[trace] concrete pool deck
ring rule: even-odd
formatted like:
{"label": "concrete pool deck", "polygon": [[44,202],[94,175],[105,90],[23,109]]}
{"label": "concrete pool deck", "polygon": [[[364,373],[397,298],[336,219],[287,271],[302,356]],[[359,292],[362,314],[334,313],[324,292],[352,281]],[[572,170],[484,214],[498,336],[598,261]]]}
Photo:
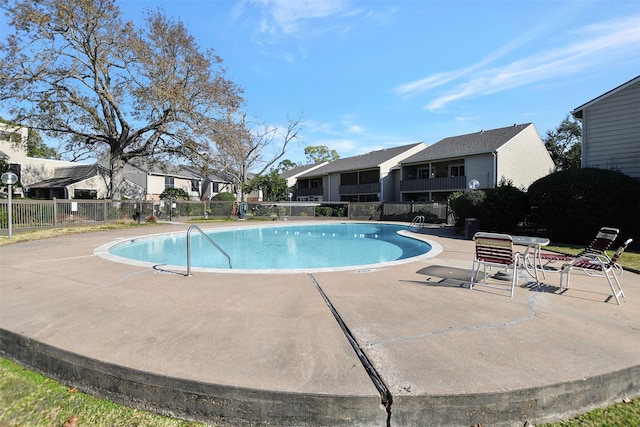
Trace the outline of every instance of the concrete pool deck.
{"label": "concrete pool deck", "polygon": [[[186,231],[188,224],[80,234],[0,247],[0,353],[80,389],[134,406],[223,425],[337,425],[382,426],[467,425],[523,425],[526,420],[536,423],[560,419],[640,393],[640,275],[625,271],[621,281],[626,296],[618,307],[605,280],[574,273],[569,291],[559,292],[559,274],[549,275],[540,288],[519,281],[513,300],[505,292],[488,288],[468,289],[474,243],[455,236],[448,228],[425,228],[422,236],[443,246],[443,252],[433,258],[386,267],[351,271],[284,274],[195,273],[190,277],[154,268],[116,263],[96,256],[93,250],[110,241],[163,232]],[[202,229],[226,226],[212,223]]]}

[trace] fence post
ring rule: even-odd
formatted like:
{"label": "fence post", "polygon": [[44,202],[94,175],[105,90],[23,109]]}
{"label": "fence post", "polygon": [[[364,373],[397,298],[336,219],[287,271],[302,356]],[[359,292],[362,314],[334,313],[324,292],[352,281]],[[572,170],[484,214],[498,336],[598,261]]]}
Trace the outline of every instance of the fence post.
{"label": "fence post", "polygon": [[53,200],[53,226],[56,227],[57,227],[57,198],[54,197]]}

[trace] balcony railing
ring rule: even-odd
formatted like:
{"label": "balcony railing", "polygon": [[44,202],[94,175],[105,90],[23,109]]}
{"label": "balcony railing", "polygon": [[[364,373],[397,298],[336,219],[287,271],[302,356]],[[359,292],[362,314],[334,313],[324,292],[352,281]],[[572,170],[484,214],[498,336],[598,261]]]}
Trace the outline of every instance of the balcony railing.
{"label": "balcony railing", "polygon": [[400,191],[405,192],[430,191],[442,190],[447,191],[453,191],[465,189],[467,185],[467,180],[466,176],[458,176],[456,177],[442,177],[423,179],[401,180],[400,185]]}
{"label": "balcony railing", "polygon": [[380,182],[363,184],[347,185],[339,185],[339,191],[341,195],[366,194],[372,194],[380,192]]}

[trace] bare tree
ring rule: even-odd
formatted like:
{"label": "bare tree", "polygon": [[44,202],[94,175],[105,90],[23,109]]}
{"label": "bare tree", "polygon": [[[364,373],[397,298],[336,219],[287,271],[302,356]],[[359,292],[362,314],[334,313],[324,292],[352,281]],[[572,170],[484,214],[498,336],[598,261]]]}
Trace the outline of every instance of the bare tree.
{"label": "bare tree", "polygon": [[[214,170],[228,178],[235,184],[242,193],[241,198],[244,199],[244,185],[248,183],[250,172],[255,175],[263,175],[280,159],[284,156],[289,145],[292,141],[297,140],[302,121],[302,113],[295,119],[287,117],[288,123],[285,129],[274,126],[261,126],[252,129],[250,125],[246,120],[246,113],[241,112],[238,119],[228,118],[224,132],[220,132],[213,136],[216,144],[216,152],[211,160],[211,165]],[[275,148],[275,151],[265,152],[271,148]]]}
{"label": "bare tree", "polygon": [[160,12],[147,12],[144,28],[137,28],[133,23],[124,21],[114,0],[19,0],[2,2],[14,31],[0,46],[0,99],[10,110],[12,121],[25,124],[50,136],[63,139],[65,148],[79,158],[88,155],[109,157],[111,173],[111,199],[120,200],[124,163],[137,159],[152,160],[156,158],[191,157],[210,152],[210,135],[221,133],[220,120],[230,116],[243,102],[241,89],[225,77],[220,58],[210,50],[203,52],[181,22],[169,19]]}

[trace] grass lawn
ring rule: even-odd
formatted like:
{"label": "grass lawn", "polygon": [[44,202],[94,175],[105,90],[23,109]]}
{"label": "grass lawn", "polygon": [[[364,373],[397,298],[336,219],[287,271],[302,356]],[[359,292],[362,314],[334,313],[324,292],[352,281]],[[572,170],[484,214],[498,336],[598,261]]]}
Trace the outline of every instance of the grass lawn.
{"label": "grass lawn", "polygon": [[[90,426],[94,427],[111,426],[144,427],[203,427],[212,425],[174,419],[116,404],[104,399],[99,399],[63,385],[51,379],[30,371],[7,359],[0,358],[0,427],[75,427]],[[619,402],[605,408],[596,410],[570,420],[543,425],[547,427],[578,427],[615,426],[624,427],[640,425],[640,399]]]}
{"label": "grass lawn", "polygon": [[162,416],[116,404],[104,399],[99,399],[67,387],[53,380],[28,370],[7,359],[0,358],[0,427],[77,427],[90,426],[165,427],[208,426],[205,424],[183,421]]}
{"label": "grass lawn", "polygon": [[[640,271],[640,253],[636,252],[632,252],[627,250],[621,256],[618,262],[622,267],[633,270],[637,272]],[[584,246],[558,244],[550,245],[543,248],[545,250],[571,255],[576,255],[584,249]],[[617,243],[614,243],[615,249],[607,252],[611,258],[617,249]]]}
{"label": "grass lawn", "polygon": [[[28,370],[7,359],[0,358],[0,427],[29,426],[40,427],[122,426],[135,427],[200,427],[209,425],[174,419],[116,404],[104,399],[99,399],[62,385],[53,380]],[[544,424],[545,427],[561,427],[640,426],[640,398],[616,403],[608,407],[596,410],[572,419],[556,423]],[[79,233],[120,229],[134,227],[151,227],[153,223],[143,225],[132,222],[119,222],[100,226],[59,228],[17,233],[10,239],[6,236],[0,236],[0,246],[8,244]],[[640,253],[625,252],[619,263],[626,267],[640,272]],[[544,248],[568,254],[577,254],[583,248],[571,245],[555,245]]]}
{"label": "grass lawn", "polygon": [[144,224],[139,224],[133,221],[120,221],[101,225],[52,228],[40,229],[32,231],[17,231],[14,228],[12,239],[5,235],[0,235],[0,246],[27,241],[39,240],[54,237],[76,234],[129,228],[144,227],[151,227],[161,225],[157,223],[151,222]]}

